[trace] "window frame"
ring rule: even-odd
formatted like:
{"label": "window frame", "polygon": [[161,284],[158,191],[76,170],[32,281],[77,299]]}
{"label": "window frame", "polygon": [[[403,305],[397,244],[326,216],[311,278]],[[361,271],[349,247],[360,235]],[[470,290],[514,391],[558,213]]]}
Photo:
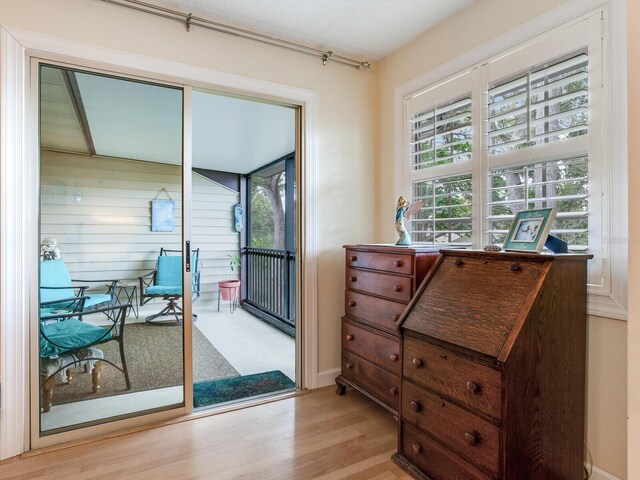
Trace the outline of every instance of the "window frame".
{"label": "window frame", "polygon": [[[624,8],[610,1],[571,1],[514,31],[505,34],[398,87],[395,92],[395,119],[396,196],[410,191],[415,179],[408,164],[408,128],[407,101],[466,75],[472,77],[472,123],[473,135],[471,169],[473,188],[473,246],[480,249],[488,240],[487,200],[489,171],[501,167],[510,167],[586,154],[589,158],[590,217],[589,230],[600,234],[590,236],[590,250],[601,252],[602,284],[589,286],[589,314],[626,320],[627,251],[618,244],[626,240],[627,187],[626,182],[626,76],[622,74],[626,65]],[[498,154],[489,154],[487,148],[488,87],[491,83],[525,72],[529,68],[554,61],[589,47],[589,134],[549,143]],[[470,172],[465,170],[451,171],[444,165],[420,170],[423,180]],[[441,97],[433,106],[447,102],[454,97]],[[584,39],[584,27],[587,23],[589,35]],[[503,45],[516,45],[504,50]]]}

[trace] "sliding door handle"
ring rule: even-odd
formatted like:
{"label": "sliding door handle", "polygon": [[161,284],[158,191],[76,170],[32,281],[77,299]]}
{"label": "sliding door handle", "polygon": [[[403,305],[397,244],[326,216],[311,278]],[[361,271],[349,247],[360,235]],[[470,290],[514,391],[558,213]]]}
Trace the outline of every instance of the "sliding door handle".
{"label": "sliding door handle", "polygon": [[186,270],[187,272],[191,272],[191,256],[190,241],[186,241],[185,252],[186,250]]}

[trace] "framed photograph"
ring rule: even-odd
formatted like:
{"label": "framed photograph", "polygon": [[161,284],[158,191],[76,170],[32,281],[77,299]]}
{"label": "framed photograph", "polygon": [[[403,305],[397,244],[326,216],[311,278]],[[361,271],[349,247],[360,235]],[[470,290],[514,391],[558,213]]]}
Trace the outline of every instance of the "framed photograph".
{"label": "framed photograph", "polygon": [[527,210],[518,212],[511,225],[504,244],[504,249],[507,251],[531,252],[540,253],[542,250],[551,229],[551,226],[556,215],[556,208],[546,208],[544,209]]}

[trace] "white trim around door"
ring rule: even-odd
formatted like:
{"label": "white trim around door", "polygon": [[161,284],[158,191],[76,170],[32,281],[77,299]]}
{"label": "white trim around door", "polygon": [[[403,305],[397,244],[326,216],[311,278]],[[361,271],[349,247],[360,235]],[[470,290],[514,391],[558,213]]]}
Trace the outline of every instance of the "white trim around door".
{"label": "white trim around door", "polygon": [[[11,388],[2,388],[2,407],[0,411],[0,460],[17,455],[31,448],[45,446],[52,442],[46,441],[33,445],[29,442],[29,367],[28,350],[30,279],[29,242],[25,244],[23,236],[34,213],[27,211],[36,194],[28,186],[37,166],[32,165],[37,157],[28,150],[37,144],[29,99],[25,93],[29,90],[27,70],[31,58],[40,58],[140,76],[202,88],[232,92],[299,106],[302,112],[301,125],[302,179],[300,205],[302,219],[299,255],[304,274],[300,288],[300,345],[302,349],[301,388],[315,388],[318,384],[317,259],[316,224],[316,123],[317,97],[314,91],[117,50],[109,49],[16,29],[0,29],[0,130],[1,134],[0,165],[1,178],[0,205],[2,217],[0,226],[1,304],[0,331],[1,335],[0,372],[2,384]],[[71,440],[160,420],[164,414],[160,413],[111,423],[73,432]]]}

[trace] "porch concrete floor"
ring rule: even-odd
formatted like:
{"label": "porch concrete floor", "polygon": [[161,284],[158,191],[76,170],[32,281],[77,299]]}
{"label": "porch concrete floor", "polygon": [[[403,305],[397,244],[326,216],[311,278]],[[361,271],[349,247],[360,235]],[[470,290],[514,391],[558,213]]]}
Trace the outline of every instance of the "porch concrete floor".
{"label": "porch concrete floor", "polygon": [[[217,304],[209,304],[196,302],[193,307],[193,312],[199,316],[193,328],[198,328],[213,345],[241,375],[280,370],[295,382],[295,340],[240,308],[230,314],[227,304],[217,312]],[[45,431],[119,415],[123,415],[183,402],[182,386],[158,389],[53,406],[49,412],[41,415],[41,427]],[[139,308],[139,319],[132,314],[127,318],[126,323],[143,322],[146,316],[154,314],[163,308],[163,302],[156,301]],[[84,320],[103,325],[104,319],[88,316]]]}

